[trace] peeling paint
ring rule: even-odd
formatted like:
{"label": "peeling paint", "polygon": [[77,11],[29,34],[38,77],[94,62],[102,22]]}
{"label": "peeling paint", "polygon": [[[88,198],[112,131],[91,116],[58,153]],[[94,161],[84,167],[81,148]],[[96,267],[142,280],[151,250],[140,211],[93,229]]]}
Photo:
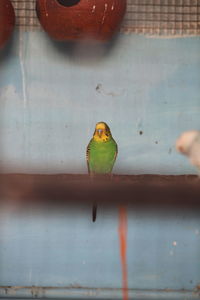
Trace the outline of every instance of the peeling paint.
{"label": "peeling paint", "polygon": [[111,92],[109,92],[104,89],[102,84],[97,84],[96,88],[95,88],[98,93],[101,93],[106,96],[116,97],[121,96],[123,95],[125,90],[123,89],[121,93]]}

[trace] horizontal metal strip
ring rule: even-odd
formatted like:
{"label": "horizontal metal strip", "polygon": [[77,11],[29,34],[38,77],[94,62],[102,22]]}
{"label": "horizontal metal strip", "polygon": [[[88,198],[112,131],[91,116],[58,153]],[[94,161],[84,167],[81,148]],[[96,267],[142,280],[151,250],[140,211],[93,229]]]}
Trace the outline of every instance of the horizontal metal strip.
{"label": "horizontal metal strip", "polygon": [[[41,299],[43,298],[50,299],[54,298],[59,299],[116,299],[122,299],[122,289],[109,289],[95,288],[97,289],[89,288],[77,288],[69,287],[67,288],[57,287],[12,287],[0,287],[0,298],[3,299],[20,299],[25,299],[34,298]],[[135,299],[140,300],[163,299],[167,300],[168,299],[188,299],[186,300],[195,299],[200,299],[200,295],[197,291],[177,290],[132,290],[132,289],[128,291],[129,295],[129,300]]]}

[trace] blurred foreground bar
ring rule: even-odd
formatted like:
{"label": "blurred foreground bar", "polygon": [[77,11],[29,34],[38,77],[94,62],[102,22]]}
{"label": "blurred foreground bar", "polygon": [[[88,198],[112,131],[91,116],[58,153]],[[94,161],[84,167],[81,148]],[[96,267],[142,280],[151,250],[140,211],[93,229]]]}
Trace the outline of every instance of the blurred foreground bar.
{"label": "blurred foreground bar", "polygon": [[31,203],[37,205],[46,204],[56,206],[64,205],[67,203],[79,203],[85,201],[93,203],[94,201],[98,203],[123,203],[137,205],[161,205],[166,204],[175,205],[200,206],[200,182],[196,176],[192,175],[171,176],[157,175],[114,175],[112,181],[108,178],[104,177],[97,178],[92,182],[87,175],[50,175],[6,174],[0,176],[0,203],[16,203],[21,207],[25,207]]}

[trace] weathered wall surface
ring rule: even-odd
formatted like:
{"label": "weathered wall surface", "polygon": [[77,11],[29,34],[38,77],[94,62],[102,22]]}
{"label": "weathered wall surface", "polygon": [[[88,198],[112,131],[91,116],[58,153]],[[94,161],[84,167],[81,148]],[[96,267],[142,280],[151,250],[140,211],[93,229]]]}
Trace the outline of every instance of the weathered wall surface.
{"label": "weathered wall surface", "polygon": [[119,156],[114,169],[115,173],[127,174],[148,173],[173,174],[194,173],[195,169],[191,167],[186,159],[177,154],[174,148],[175,140],[183,130],[192,129],[199,129],[200,111],[200,58],[199,54],[200,46],[200,38],[158,39],[147,38],[140,36],[121,34],[115,42],[106,46],[85,44],[81,45],[61,44],[53,42],[42,32],[20,32],[16,31],[13,40],[0,55],[0,168],[2,172],[43,173],[86,173],[85,152],[87,144],[93,133],[95,123],[102,120],[108,123],[119,146]]}
{"label": "weathered wall surface", "polygon": [[[113,205],[109,208],[104,205],[99,205],[97,222],[91,223],[91,207],[85,204],[79,205],[68,205],[67,210],[60,212],[38,212],[31,210],[25,213],[17,213],[13,210],[5,211],[1,209],[0,218],[0,266],[0,286],[31,286],[85,288],[121,288],[121,271],[118,234],[118,207]],[[192,290],[199,284],[200,266],[199,258],[200,234],[199,212],[178,207],[173,209],[159,209],[154,207],[148,210],[129,207],[128,218],[128,228],[127,253],[129,289],[149,289],[155,292],[161,289]],[[117,299],[121,297],[121,290],[111,291],[111,295],[104,299],[113,298],[116,292]],[[79,299],[87,295],[85,290],[79,290]],[[55,290],[55,298],[62,296],[62,291],[56,294]],[[160,299],[159,294],[150,299]],[[140,299],[149,299],[142,294]],[[94,298],[102,294],[100,290]],[[163,299],[170,299],[169,295]],[[16,296],[15,292],[10,296]],[[138,299],[136,296],[130,299]],[[89,299],[92,294],[88,294]]]}
{"label": "weathered wall surface", "polygon": [[[95,123],[102,120],[108,122],[119,147],[119,156],[113,172],[126,174],[149,173],[174,174],[194,173],[195,169],[191,167],[185,158],[176,153],[174,146],[175,140],[184,129],[199,129],[200,111],[200,38],[164,39],[155,39],[123,34],[111,45],[75,45],[54,43],[42,32],[16,32],[13,40],[0,55],[0,171],[5,172],[42,173],[86,173],[85,152],[86,146],[93,133]],[[91,221],[91,208],[87,205],[78,205],[59,213],[49,213],[30,211],[23,214],[10,207],[0,212],[0,286],[25,286],[72,287],[68,292],[75,293],[76,298],[92,296],[79,287],[98,288],[121,288],[121,273],[118,238],[118,208],[98,207],[98,221],[93,225]],[[133,299],[149,299],[149,294],[154,299],[163,297],[164,289],[181,290],[175,297],[181,299],[185,297],[183,288],[192,292],[187,299],[199,297],[192,291],[199,283],[200,268],[199,264],[200,230],[199,213],[178,208],[171,210],[151,210],[145,211],[130,209],[128,214],[128,275],[130,289],[152,289],[145,296],[144,292],[134,294]],[[99,298],[107,298],[121,299],[121,290],[111,290],[109,297],[106,290],[99,290]],[[50,290],[50,296],[66,296],[66,292]],[[16,296],[12,290],[10,295],[2,288],[0,292],[3,296]],[[28,291],[28,296],[35,296],[37,290]],[[167,291],[167,297],[175,298],[174,294]]]}

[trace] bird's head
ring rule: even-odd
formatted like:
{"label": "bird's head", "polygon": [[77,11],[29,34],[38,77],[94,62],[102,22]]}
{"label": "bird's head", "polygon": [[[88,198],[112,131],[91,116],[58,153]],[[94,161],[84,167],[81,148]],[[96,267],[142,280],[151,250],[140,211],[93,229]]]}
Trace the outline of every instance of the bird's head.
{"label": "bird's head", "polygon": [[96,124],[95,131],[93,136],[94,140],[100,142],[104,142],[109,141],[112,136],[111,133],[109,126],[104,122],[100,122]]}
{"label": "bird's head", "polygon": [[185,155],[189,155],[191,147],[193,143],[197,137],[199,133],[197,130],[193,130],[191,131],[187,131],[181,134],[181,136],[177,139],[176,144],[176,150]]}

